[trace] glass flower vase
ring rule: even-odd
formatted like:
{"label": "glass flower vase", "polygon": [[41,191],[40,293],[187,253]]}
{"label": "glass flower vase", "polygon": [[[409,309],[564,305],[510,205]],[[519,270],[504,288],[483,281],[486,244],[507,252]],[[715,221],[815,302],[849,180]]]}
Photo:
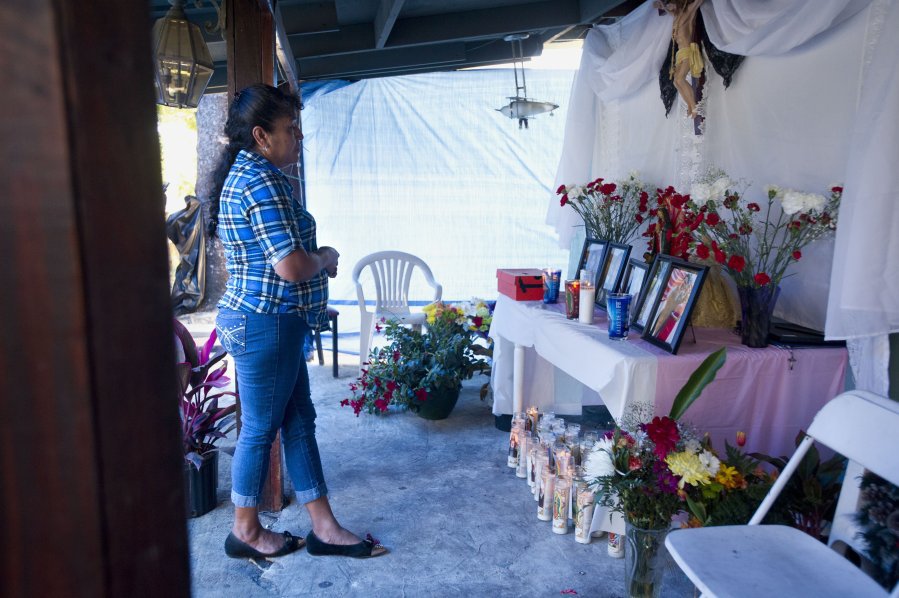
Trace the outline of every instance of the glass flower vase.
{"label": "glass flower vase", "polygon": [[737,286],[741,307],[741,341],[744,345],[755,348],[760,348],[768,346],[768,339],[773,311],[781,288],[770,284],[759,288],[744,286]]}
{"label": "glass flower vase", "polygon": [[657,598],[660,594],[662,579],[668,560],[664,541],[669,529],[645,529],[637,527],[626,520],[625,531],[625,585],[626,595],[632,598]]}

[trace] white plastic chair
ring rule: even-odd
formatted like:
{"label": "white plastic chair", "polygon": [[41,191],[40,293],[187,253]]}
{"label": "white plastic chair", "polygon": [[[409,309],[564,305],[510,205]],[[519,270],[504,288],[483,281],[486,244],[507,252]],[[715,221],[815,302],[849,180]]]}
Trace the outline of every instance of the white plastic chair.
{"label": "white plastic chair", "polygon": [[[831,400],[816,415],[806,435],[747,526],[726,526],[676,530],[668,535],[665,543],[675,561],[704,596],[738,597],[783,596],[853,596],[887,596],[887,592],[872,579],[840,554],[798,529],[777,525],[759,525],[812,444],[816,440],[894,484],[899,483],[899,403],[864,391],[848,391]],[[858,501],[858,480],[846,478],[841,493],[854,495],[856,504],[845,508],[854,511]],[[890,596],[899,597],[899,583]]]}
{"label": "white plastic chair", "polygon": [[[399,251],[380,251],[364,257],[353,268],[352,279],[356,288],[361,319],[360,324],[360,365],[368,359],[369,349],[375,326],[380,319],[393,320],[419,328],[426,322],[426,315],[421,312],[410,312],[408,295],[413,272],[418,267],[426,282],[434,289],[433,301],[439,301],[442,296],[442,287],[435,279],[428,265],[419,257]],[[374,282],[376,303],[373,312],[367,309],[360,276],[365,268],[370,268]]]}

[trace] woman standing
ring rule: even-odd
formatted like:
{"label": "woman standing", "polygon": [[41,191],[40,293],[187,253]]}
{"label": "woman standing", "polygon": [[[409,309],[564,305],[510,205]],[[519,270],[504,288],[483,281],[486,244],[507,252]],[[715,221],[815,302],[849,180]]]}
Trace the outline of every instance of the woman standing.
{"label": "woman standing", "polygon": [[[315,220],[293,198],[290,183],[279,169],[297,162],[302,134],[298,125],[299,98],[267,85],[255,85],[242,90],[232,101],[224,131],[229,143],[216,170],[209,233],[223,241],[229,276],[216,323],[220,340],[234,360],[241,402],[241,427],[232,463],[232,500],[235,506],[234,526],[225,543],[226,554],[234,559],[284,556],[306,545],[310,555],[339,555],[363,558],[382,555],[388,551],[371,540],[361,540],[338,523],[330,508],[315,433],[315,414],[303,350],[304,340],[311,329],[320,329],[326,324],[327,278],[336,276],[339,253],[331,247],[317,247]],[[279,534],[263,528],[258,518],[258,502],[268,470],[271,444],[280,428],[286,463],[298,499],[307,509],[313,526],[305,541],[286,532]]]}

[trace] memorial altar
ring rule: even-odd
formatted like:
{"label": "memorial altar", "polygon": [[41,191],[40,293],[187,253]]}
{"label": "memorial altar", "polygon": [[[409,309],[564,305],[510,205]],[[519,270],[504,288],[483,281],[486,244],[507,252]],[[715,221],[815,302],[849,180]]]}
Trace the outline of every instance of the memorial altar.
{"label": "memorial altar", "polygon": [[710,434],[714,445],[723,450],[725,440],[733,444],[738,430],[747,433],[746,449],[774,455],[791,455],[797,433],[809,425],[814,414],[829,400],[844,390],[848,354],[844,347],[791,347],[770,345],[762,349],[744,347],[732,330],[695,328],[695,341],[689,329],[676,356],[643,341],[634,330],[626,341],[609,340],[605,312],[596,307],[592,325],[565,318],[564,303],[546,304],[536,301],[515,301],[500,294],[496,306],[489,335],[495,340],[492,380],[495,416],[523,411],[530,406],[559,414],[580,415],[584,405],[605,405],[618,422],[633,403],[652,402],[656,414],[667,414],[678,391],[696,368],[712,351],[726,346],[728,358],[715,379],[683,417]]}

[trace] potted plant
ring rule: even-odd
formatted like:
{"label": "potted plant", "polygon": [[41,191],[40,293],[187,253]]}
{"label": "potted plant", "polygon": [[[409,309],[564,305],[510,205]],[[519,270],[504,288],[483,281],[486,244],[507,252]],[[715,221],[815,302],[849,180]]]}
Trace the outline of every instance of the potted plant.
{"label": "potted plant", "polygon": [[[372,350],[369,360],[364,364],[360,377],[350,385],[352,396],[341,401],[341,405],[352,407],[357,416],[364,410],[370,413],[385,413],[391,405],[412,410],[425,419],[444,419],[450,414],[458,398],[462,380],[471,378],[475,373],[490,371],[489,362],[477,356],[475,346],[476,338],[469,317],[461,308],[437,302],[426,307],[428,326],[425,332],[408,328],[394,321],[383,322],[385,337],[389,342],[386,346]],[[379,331],[383,328],[379,325],[375,328]]]}
{"label": "potted plant", "polygon": [[227,353],[221,349],[213,353],[217,331],[212,332],[203,346],[199,349],[187,329],[179,321],[174,320],[178,364],[176,366],[179,385],[179,409],[182,426],[182,439],[184,458],[183,475],[186,495],[185,506],[188,517],[197,517],[216,507],[218,479],[218,450],[214,444],[236,427],[236,404],[220,407],[219,400],[226,396],[238,396],[235,392],[223,390],[231,380],[225,376],[227,362],[222,361]]}

